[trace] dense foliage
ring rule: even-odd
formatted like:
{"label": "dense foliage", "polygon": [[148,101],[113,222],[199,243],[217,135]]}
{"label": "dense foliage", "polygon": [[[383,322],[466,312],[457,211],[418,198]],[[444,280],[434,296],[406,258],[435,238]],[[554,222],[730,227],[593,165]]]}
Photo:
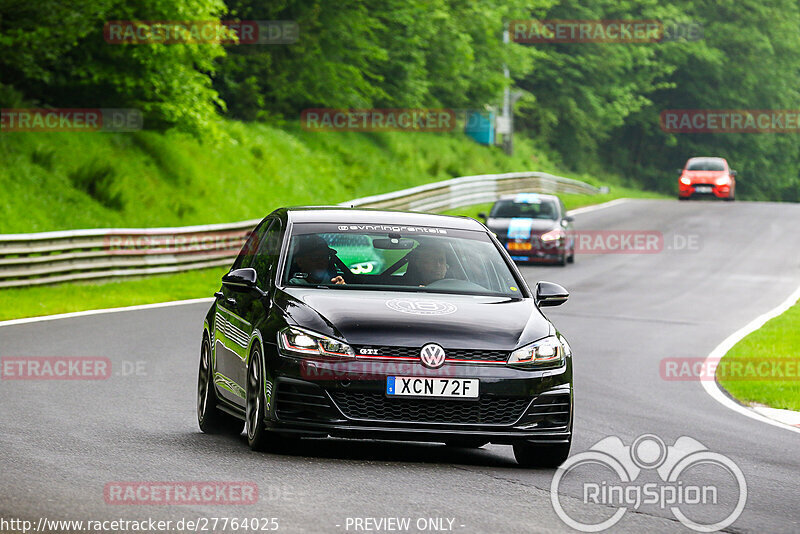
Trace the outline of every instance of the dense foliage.
{"label": "dense foliage", "polygon": [[[501,67],[508,64],[516,90],[524,95],[516,107],[516,128],[559,155],[565,165],[579,171],[613,170],[648,188],[670,191],[675,187],[675,170],[691,155],[726,156],[739,173],[739,194],[743,197],[800,201],[800,151],[795,134],[670,134],[659,128],[659,112],[668,109],[796,109],[800,88],[800,7],[791,0],[681,0],[667,5],[651,0],[579,2],[575,0],[484,0],[269,0],[40,0],[0,0],[0,105],[5,108],[31,106],[76,107],[132,107],[143,111],[149,129],[176,128],[202,137],[215,133],[218,116],[248,121],[297,118],[303,109],[313,107],[418,107],[477,108],[500,105],[506,80]],[[111,44],[104,39],[103,24],[115,20],[213,20],[294,20],[300,29],[296,44]],[[700,39],[652,43],[623,43],[502,44],[502,30],[506,21],[529,18],[586,20],[649,19],[699,25],[704,30]]]}

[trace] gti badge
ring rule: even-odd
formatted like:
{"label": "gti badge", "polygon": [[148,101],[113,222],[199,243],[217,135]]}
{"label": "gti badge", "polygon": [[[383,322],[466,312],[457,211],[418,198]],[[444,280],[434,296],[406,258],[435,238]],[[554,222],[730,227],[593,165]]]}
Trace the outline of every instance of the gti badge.
{"label": "gti badge", "polygon": [[439,345],[434,343],[430,343],[423,346],[420,352],[420,359],[423,365],[429,368],[439,368],[445,363],[445,350]]}

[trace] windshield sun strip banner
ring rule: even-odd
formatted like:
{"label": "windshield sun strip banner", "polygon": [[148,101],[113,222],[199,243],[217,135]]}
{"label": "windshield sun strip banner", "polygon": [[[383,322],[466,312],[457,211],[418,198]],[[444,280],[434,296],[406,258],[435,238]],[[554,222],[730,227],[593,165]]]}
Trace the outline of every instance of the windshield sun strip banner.
{"label": "windshield sun strip banner", "polygon": [[531,227],[533,219],[529,218],[511,218],[508,229],[508,239],[530,239],[531,235]]}

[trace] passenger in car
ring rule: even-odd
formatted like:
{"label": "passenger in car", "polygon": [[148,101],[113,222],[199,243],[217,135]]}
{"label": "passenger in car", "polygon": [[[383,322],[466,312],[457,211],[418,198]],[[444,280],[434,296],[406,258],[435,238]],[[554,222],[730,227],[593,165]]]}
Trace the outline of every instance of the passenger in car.
{"label": "passenger in car", "polygon": [[406,285],[411,285],[423,287],[428,285],[436,281],[446,278],[448,268],[446,252],[444,248],[428,242],[429,243],[422,243],[409,254],[409,261],[406,273],[403,278]]}
{"label": "passenger in car", "polygon": [[330,248],[323,238],[314,234],[300,236],[296,237],[295,251],[293,259],[292,277],[289,282],[296,285],[311,285],[331,283],[342,285],[346,283],[341,275],[336,274],[331,261],[336,251]]}

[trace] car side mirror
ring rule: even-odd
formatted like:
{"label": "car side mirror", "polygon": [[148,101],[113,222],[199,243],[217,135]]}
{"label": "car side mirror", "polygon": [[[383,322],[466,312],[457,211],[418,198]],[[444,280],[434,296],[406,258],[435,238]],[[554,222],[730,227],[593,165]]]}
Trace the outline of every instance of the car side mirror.
{"label": "car side mirror", "polygon": [[557,306],[566,302],[569,296],[569,292],[564,288],[557,284],[545,281],[541,281],[536,284],[535,291],[535,302],[539,307],[550,306]]}
{"label": "car side mirror", "polygon": [[568,222],[572,222],[574,221],[574,217],[570,215],[565,215],[562,219]]}
{"label": "car side mirror", "polygon": [[683,169],[677,169],[677,172],[679,175],[683,173]]}
{"label": "car side mirror", "polygon": [[733,170],[730,170],[729,172],[730,176],[736,176],[738,174],[737,171]]}
{"label": "car side mirror", "polygon": [[477,217],[481,219],[485,222],[487,219],[487,214],[483,212],[479,212],[481,213],[478,213]]}
{"label": "car side mirror", "polygon": [[235,291],[243,292],[248,291],[255,291],[261,296],[267,295],[264,291],[257,287],[256,283],[257,279],[257,274],[254,268],[244,268],[242,269],[236,269],[226,274],[222,277],[222,284],[227,287]]}

